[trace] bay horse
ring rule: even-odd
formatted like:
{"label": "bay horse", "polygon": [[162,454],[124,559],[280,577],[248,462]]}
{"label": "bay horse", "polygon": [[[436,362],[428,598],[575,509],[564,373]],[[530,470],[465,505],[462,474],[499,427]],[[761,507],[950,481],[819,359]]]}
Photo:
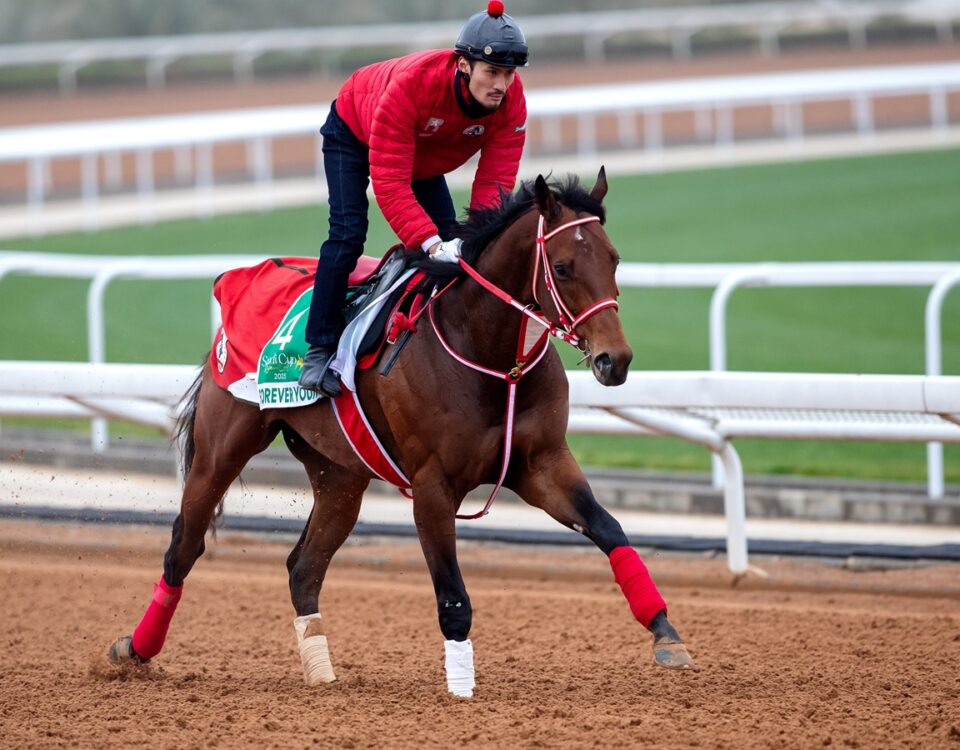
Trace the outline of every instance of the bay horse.
{"label": "bay horse", "polygon": [[[568,385],[561,361],[546,333],[552,333],[582,349],[597,380],[608,387],[624,383],[632,357],[617,312],[615,271],[620,258],[604,230],[607,182],[603,168],[589,192],[574,178],[549,184],[542,176],[521,186],[497,207],[473,213],[461,229],[463,247],[461,265],[421,261],[433,289],[446,289],[430,298],[430,325],[421,323],[385,378],[372,369],[356,372],[356,389],[373,430],[410,481],[416,530],[435,590],[449,692],[470,698],[475,684],[471,632],[472,609],[457,561],[455,519],[466,494],[480,484],[502,484],[567,527],[589,538],[605,555],[636,619],[653,634],[654,662],[667,668],[691,668],[693,661],[667,616],[667,606],[618,522],[598,504],[565,439],[568,417]],[[237,399],[213,381],[209,360],[185,398],[188,406],[181,419],[184,484],[182,502],[154,597],[133,635],[119,638],[109,649],[114,661],[147,661],[161,649],[187,575],[204,550],[204,537],[222,506],[222,497],[252,456],[266,449],[281,432],[291,453],[303,463],[313,491],[313,506],[305,528],[287,560],[296,631],[306,683],[312,685],[335,680],[317,602],[329,564],[357,522],[363,494],[373,474],[350,448],[327,398],[307,406],[262,409]],[[533,348],[523,350],[527,324],[544,328]]]}

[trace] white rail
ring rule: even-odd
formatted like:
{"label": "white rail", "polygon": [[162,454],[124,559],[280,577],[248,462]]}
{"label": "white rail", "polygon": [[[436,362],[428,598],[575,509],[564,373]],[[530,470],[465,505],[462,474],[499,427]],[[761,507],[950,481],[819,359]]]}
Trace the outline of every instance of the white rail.
{"label": "white rail", "polygon": [[[926,373],[933,376],[942,374],[942,307],[949,291],[960,284],[960,262],[832,262],[824,263],[712,264],[661,264],[623,263],[618,270],[618,283],[623,287],[714,288],[709,316],[711,370],[726,371],[727,327],[726,313],[730,297],[735,290],[744,286],[791,287],[875,286],[932,287],[926,303],[925,330]],[[104,363],[106,358],[104,297],[109,284],[121,279],[163,279],[212,278],[227,269],[257,263],[266,256],[235,255],[144,257],[82,256],[66,254],[0,252],[0,284],[9,273],[38,276],[84,278],[92,280],[87,299],[88,356],[91,363]],[[934,442],[928,448],[928,493],[932,500],[944,497],[942,448]],[[107,444],[107,427],[104,418],[93,421],[92,443],[95,450],[103,450]],[[714,464],[714,484],[719,489],[724,483],[720,457]],[[211,303],[211,332],[219,325],[218,307]],[[830,429],[809,436],[830,438]]]}
{"label": "white rail", "polygon": [[[731,439],[741,437],[806,438],[810,431],[803,426],[823,421],[825,411],[842,431],[816,434],[818,438],[911,441],[939,440],[960,443],[960,377],[694,372],[632,372],[625,386],[602,388],[588,372],[570,372],[571,432],[671,435],[703,446],[722,458],[726,479],[724,487],[728,564],[733,573],[744,573],[749,566],[742,466]],[[88,416],[115,415],[172,430],[176,404],[198,372],[193,366],[0,361],[0,414],[51,413]]]}
{"label": "white rail", "polygon": [[[712,134],[708,125],[699,134],[723,154],[734,144],[733,111],[740,107],[767,105],[780,114],[780,136],[794,149],[804,144],[803,105],[827,100],[850,101],[853,131],[866,144],[877,137],[872,105],[876,99],[907,94],[923,95],[929,99],[929,129],[934,136],[946,138],[950,128],[949,94],[960,91],[960,63],[935,64],[703,78],[643,83],[528,91],[529,122],[540,126],[543,138],[526,150],[528,158],[563,150],[560,121],[572,117],[577,125],[577,153],[581,159],[595,158],[600,146],[596,118],[614,113],[618,118],[616,149],[635,148],[638,144],[637,116],[644,118],[643,150],[657,159],[665,147],[660,123],[665,112],[696,111],[703,123],[717,122]],[[315,140],[313,174],[323,174],[320,128],[328,113],[328,104],[69,123],[0,129],[0,163],[21,163],[26,169],[26,203],[36,233],[44,232],[43,207],[53,187],[50,166],[52,160],[69,158],[80,159],[82,199],[90,229],[98,225],[102,160],[108,181],[119,182],[119,154],[135,153],[136,191],[141,204],[140,221],[147,224],[156,218],[152,206],[155,192],[154,151],[170,149],[177,158],[179,178],[189,179],[192,170],[198,214],[213,213],[212,191],[215,181],[213,146],[224,143],[246,143],[248,177],[259,189],[263,209],[271,206],[271,188],[275,180],[272,151],[275,139],[309,136]]]}
{"label": "white rail", "polygon": [[[960,283],[960,263],[902,264],[895,275],[887,263],[811,263],[781,264],[771,263],[739,269],[724,277],[716,287],[710,303],[710,368],[715,371],[727,370],[726,315],[730,298],[736,289],[748,286],[758,287],[911,286],[932,287],[926,303],[925,328],[926,374],[939,375],[942,371],[942,340],[941,329],[942,307],[948,292]],[[935,443],[928,446],[928,494],[931,499],[942,499],[944,495],[942,447]],[[714,459],[714,486],[718,488],[723,485],[722,470],[719,460]]]}
{"label": "white rail", "polygon": [[[603,61],[609,39],[626,34],[652,34],[669,37],[674,58],[691,57],[691,40],[697,33],[710,29],[741,29],[754,31],[765,54],[778,54],[780,33],[791,28],[845,28],[852,48],[866,47],[868,26],[883,20],[933,25],[941,42],[953,41],[953,22],[960,17],[960,6],[951,0],[877,0],[856,2],[764,2],[529,16],[520,19],[535,56],[548,38],[581,37],[587,61]],[[367,48],[377,55],[382,49],[416,49],[451,46],[459,31],[459,21],[402,24],[369,24],[352,26],[136,38],[98,39],[0,46],[0,66],[58,65],[60,87],[67,92],[76,89],[78,71],[94,62],[110,60],[144,60],[149,86],[163,86],[168,65],[183,58],[219,55],[231,57],[236,80],[251,80],[256,59],[267,52],[314,50],[334,52]]]}

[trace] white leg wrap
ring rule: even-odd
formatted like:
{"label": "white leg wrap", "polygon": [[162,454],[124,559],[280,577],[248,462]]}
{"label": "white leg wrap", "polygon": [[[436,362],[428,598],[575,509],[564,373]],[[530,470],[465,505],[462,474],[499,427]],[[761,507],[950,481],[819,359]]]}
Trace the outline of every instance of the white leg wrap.
{"label": "white leg wrap", "polygon": [[308,686],[314,686],[325,683],[333,683],[336,678],[330,659],[326,635],[313,633],[323,633],[320,624],[321,614],[303,616],[295,618],[294,622],[305,681]]}
{"label": "white leg wrap", "polygon": [[461,642],[450,640],[444,640],[445,658],[445,666],[448,688],[449,692],[460,697],[472,698],[475,685],[475,676],[472,643],[469,639]]}

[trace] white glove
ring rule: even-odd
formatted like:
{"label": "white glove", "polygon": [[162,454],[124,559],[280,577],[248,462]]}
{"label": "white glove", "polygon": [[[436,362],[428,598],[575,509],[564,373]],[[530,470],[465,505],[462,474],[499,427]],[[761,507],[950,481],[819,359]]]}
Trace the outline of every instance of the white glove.
{"label": "white glove", "polygon": [[457,238],[435,244],[431,249],[429,255],[429,259],[452,263],[458,263],[461,255],[462,240],[458,238]]}

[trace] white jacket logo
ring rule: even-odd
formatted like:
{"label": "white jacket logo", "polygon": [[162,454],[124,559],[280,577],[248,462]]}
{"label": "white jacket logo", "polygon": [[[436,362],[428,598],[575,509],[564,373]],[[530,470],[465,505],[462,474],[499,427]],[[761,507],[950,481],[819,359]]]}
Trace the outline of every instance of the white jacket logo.
{"label": "white jacket logo", "polygon": [[444,123],[444,119],[441,118],[431,117],[423,129],[418,135],[421,137],[425,137],[434,135]]}
{"label": "white jacket logo", "polygon": [[463,135],[473,137],[480,136],[484,134],[485,130],[485,125],[475,125],[466,128],[462,131]]}

